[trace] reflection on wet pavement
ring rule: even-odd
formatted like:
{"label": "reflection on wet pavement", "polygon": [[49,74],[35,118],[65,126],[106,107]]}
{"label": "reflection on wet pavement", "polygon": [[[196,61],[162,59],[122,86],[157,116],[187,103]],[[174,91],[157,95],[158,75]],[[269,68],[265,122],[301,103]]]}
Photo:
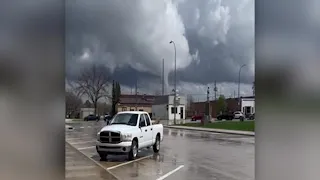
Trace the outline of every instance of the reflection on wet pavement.
{"label": "reflection on wet pavement", "polygon": [[[166,180],[203,180],[207,179],[232,180],[254,180],[254,137],[249,137],[236,135],[213,133],[194,131],[170,129],[164,128],[164,140],[161,144],[161,149],[159,154],[153,154],[152,149],[140,150],[138,159],[143,157],[144,159],[128,163],[127,156],[108,156],[108,161],[101,161],[94,148],[82,149],[80,151],[102,165],[105,169],[109,168],[111,173],[115,175],[120,179],[155,180],[174,170],[179,166],[184,165],[184,167],[166,177]],[[94,146],[97,132],[103,127],[104,122],[80,122],[76,124],[71,124],[75,130],[66,130],[66,141],[79,149]],[[110,167],[117,166],[113,168]]]}

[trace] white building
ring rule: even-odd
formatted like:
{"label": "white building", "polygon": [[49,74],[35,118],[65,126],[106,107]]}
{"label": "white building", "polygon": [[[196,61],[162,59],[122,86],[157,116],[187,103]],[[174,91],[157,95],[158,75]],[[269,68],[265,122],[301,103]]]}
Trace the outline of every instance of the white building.
{"label": "white building", "polygon": [[255,98],[253,97],[242,97],[241,100],[241,112],[244,114],[251,114],[255,113]]}
{"label": "white building", "polygon": [[187,101],[185,96],[177,96],[176,107],[175,109],[173,105],[174,103],[174,95],[167,95],[165,96],[160,96],[156,97],[153,105],[152,106],[152,115],[153,119],[158,120],[163,124],[167,124],[170,125],[174,123],[174,113],[176,113],[176,124],[185,123],[186,113],[186,105]]}
{"label": "white building", "polygon": [[94,114],[94,108],[81,108],[80,111],[80,118],[82,119],[87,116],[91,114]]}

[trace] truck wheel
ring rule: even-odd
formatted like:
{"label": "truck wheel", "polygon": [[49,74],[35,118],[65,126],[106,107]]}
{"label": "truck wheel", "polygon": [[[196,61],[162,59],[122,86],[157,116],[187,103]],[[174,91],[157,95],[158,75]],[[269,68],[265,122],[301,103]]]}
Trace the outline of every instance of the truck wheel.
{"label": "truck wheel", "polygon": [[128,155],[129,160],[133,160],[137,157],[138,151],[138,145],[136,140],[133,140],[132,142],[131,149]]}
{"label": "truck wheel", "polygon": [[155,143],[153,146],[153,149],[154,153],[158,153],[160,149],[160,137],[161,136],[157,135]]}
{"label": "truck wheel", "polygon": [[98,152],[98,153],[100,157],[100,161],[106,161],[107,159],[107,154],[106,153]]}

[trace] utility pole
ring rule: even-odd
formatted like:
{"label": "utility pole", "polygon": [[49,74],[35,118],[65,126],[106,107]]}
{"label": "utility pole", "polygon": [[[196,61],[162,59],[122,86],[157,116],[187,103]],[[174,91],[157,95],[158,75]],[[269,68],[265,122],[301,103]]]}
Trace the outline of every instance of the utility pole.
{"label": "utility pole", "polygon": [[210,115],[210,90],[208,85],[207,92],[207,111],[206,116],[207,114],[206,118],[206,121],[205,122],[209,121]]}
{"label": "utility pole", "polygon": [[236,98],[236,91],[234,89],[234,94],[233,98]]}
{"label": "utility pole", "polygon": [[162,97],[164,94],[164,59],[162,59],[162,83],[161,81],[162,85]]}
{"label": "utility pole", "polygon": [[214,83],[214,96],[216,102],[217,99],[217,91],[216,80]]}
{"label": "utility pole", "polygon": [[210,90],[208,86],[207,91],[207,114],[209,117],[210,111]]}
{"label": "utility pole", "polygon": [[176,102],[177,96],[176,81],[176,46],[174,41],[170,41],[169,43],[171,44],[171,42],[174,46],[174,53],[175,51],[174,56],[175,54],[174,59],[174,101],[173,105],[175,110],[174,115],[174,125],[176,125],[176,121],[177,107]]}
{"label": "utility pole", "polygon": [[243,64],[239,69],[238,84],[238,106],[241,112],[240,103],[240,79],[241,69],[247,65],[245,64]]}
{"label": "utility pole", "polygon": [[137,112],[137,104],[138,98],[137,95],[138,97],[138,92],[137,85],[138,81],[136,78],[135,89],[135,109]]}
{"label": "utility pole", "polygon": [[255,96],[255,82],[253,82],[252,88],[253,96]]}

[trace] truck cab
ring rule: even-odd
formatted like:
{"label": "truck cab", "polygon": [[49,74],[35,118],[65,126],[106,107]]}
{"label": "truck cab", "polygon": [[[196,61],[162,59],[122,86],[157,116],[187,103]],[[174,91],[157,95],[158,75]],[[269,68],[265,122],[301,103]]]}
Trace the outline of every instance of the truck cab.
{"label": "truck cab", "polygon": [[118,155],[119,154],[127,154],[129,159],[132,160],[136,158],[138,154],[139,149],[153,147],[153,152],[158,153],[160,149],[160,143],[163,139],[163,128],[162,124],[152,124],[151,118],[147,112],[141,111],[125,111],[117,113],[109,124],[100,130],[97,135],[97,140],[96,149],[101,159],[101,160],[105,160],[108,154]]}

